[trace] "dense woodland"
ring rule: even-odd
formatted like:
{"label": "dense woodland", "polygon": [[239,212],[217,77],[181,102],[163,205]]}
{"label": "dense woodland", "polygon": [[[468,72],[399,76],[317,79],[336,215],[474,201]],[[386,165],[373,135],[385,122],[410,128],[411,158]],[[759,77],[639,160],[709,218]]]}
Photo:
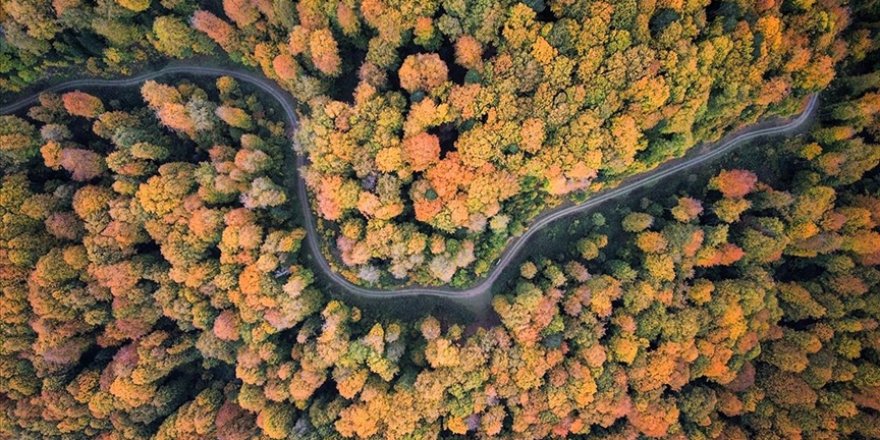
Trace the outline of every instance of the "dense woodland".
{"label": "dense woodland", "polygon": [[[567,186],[566,156],[578,161],[599,151],[595,174],[566,192],[592,191],[763,116],[796,112],[806,93],[825,88],[816,124],[803,136],[774,140],[762,158],[776,173],[729,167],[673,196],[632,200],[622,212],[587,215],[588,227],[566,256],[529,259],[491,301],[494,319],[473,326],[442,315],[409,321],[365,312],[330,295],[307,262],[294,192],[296,175],[286,128],[268,99],[225,76],[208,83],[169,77],[126,90],[81,90],[41,95],[38,103],[0,122],[0,439],[186,440],[512,438],[552,438],[579,434],[592,439],[815,439],[880,438],[880,49],[868,23],[880,19],[874,2],[797,1],[773,2],[593,1],[514,4],[447,2],[414,12],[404,4],[227,0],[214,11],[174,0],[62,1],[3,1],[0,65],[1,86],[11,91],[82,61],[97,73],[124,73],[157,56],[185,57],[224,48],[237,63],[257,64],[306,103],[298,139],[313,161],[306,173],[317,210],[344,259],[368,253],[350,272],[374,283],[401,274],[415,281],[468,280],[530,216],[560,201],[544,160],[556,160]],[[488,228],[445,228],[437,218],[417,219],[419,194],[453,202],[478,187],[494,192],[500,176],[511,176],[494,215],[478,210]],[[467,162],[468,136],[514,137],[485,141],[493,151],[478,168]],[[432,171],[455,162],[449,178],[473,177],[471,184],[451,183],[449,199],[431,184]],[[339,189],[356,186],[357,202],[348,208],[326,194],[325,179],[339,179]],[[462,116],[453,90],[477,87],[472,116]],[[390,242],[362,251],[377,224]],[[781,35],[775,45],[760,26],[775,17]],[[510,123],[539,137],[532,153]],[[637,101],[641,91],[668,90],[661,100]],[[397,148],[400,155],[395,169],[376,168]],[[361,194],[375,195],[372,215],[361,210]],[[440,158],[413,153],[439,142]],[[624,134],[611,128],[627,115],[633,124]],[[629,134],[638,146],[629,153],[617,142]],[[435,272],[443,258],[460,269]],[[347,83],[355,99],[334,95]],[[574,44],[571,36],[603,40]],[[512,73],[494,77],[505,62]],[[550,49],[549,68],[538,60]]]}
{"label": "dense woodland", "polygon": [[375,0],[229,0],[201,3],[179,0],[7,0],[0,12],[5,39],[0,45],[0,87],[14,91],[73,62],[93,72],[128,73],[137,65],[166,57],[183,58],[225,51],[233,61],[257,68],[291,92],[303,105],[298,141],[311,162],[304,173],[326,241],[326,257],[353,282],[381,286],[396,284],[469,284],[487,272],[510,238],[522,233],[531,218],[573,196],[582,197],[682,154],[697,143],[715,140],[728,131],[768,116],[792,114],[805,95],[826,88],[843,56],[865,51],[869,41],[865,33],[846,43],[838,37],[853,17],[844,0],[720,0],[520,1],[498,0],[393,1]]}
{"label": "dense woodland", "polygon": [[[345,70],[324,68],[326,54],[313,50],[337,25],[342,31],[337,39],[368,46],[351,102],[318,96],[311,99],[298,139],[312,161],[305,177],[315,196],[318,216],[330,222],[343,269],[356,281],[384,284],[392,280],[422,284],[445,283],[461,286],[486,273],[511,236],[521,233],[530,218],[577,192],[591,193],[630,174],[645,171],[668,159],[679,156],[696,143],[714,140],[727,130],[770,114],[791,113],[801,96],[825,87],[834,75],[834,65],[846,53],[836,37],[849,20],[847,11],[833,1],[792,7],[781,2],[739,2],[713,6],[701,1],[552,2],[547,6],[517,2],[404,2],[399,11],[368,0],[359,5],[361,18],[340,7],[330,11],[304,3],[297,5],[301,20],[273,60],[273,68],[286,52],[328,76]],[[277,44],[257,45],[255,54],[274,53]]]}

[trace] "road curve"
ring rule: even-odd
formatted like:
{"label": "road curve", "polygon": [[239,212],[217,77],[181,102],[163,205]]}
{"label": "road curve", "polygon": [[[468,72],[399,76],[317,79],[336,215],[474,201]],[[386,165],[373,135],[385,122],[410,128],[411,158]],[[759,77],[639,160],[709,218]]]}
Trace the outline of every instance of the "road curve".
{"label": "road curve", "polygon": [[[758,137],[783,134],[797,130],[805,124],[817,106],[817,95],[812,95],[805,110],[797,117],[781,125],[763,128],[754,127],[710,147],[704,147],[700,153],[667,166],[661,166],[623,183],[615,188],[602,191],[583,203],[565,205],[541,214],[533,220],[525,233],[510,240],[506,248],[487,276],[477,284],[467,289],[458,289],[446,287],[410,287],[390,290],[374,289],[354,285],[332,269],[322,253],[305,183],[298,172],[297,185],[297,195],[304,218],[309,249],[323,273],[341,290],[351,295],[366,298],[391,298],[425,296],[453,299],[467,299],[490,293],[493,284],[531,236],[555,220],[571,215],[585,212],[609,200],[620,196],[640,187],[651,184],[671,175],[696,166],[716,158]],[[157,70],[126,78],[116,79],[86,78],[68,81],[52,86],[7,105],[0,107],[0,115],[18,111],[37,102],[40,93],[91,87],[130,87],[151,79],[172,74],[184,74],[198,76],[229,76],[241,81],[249,83],[271,96],[281,105],[288,123],[288,134],[291,138],[297,126],[296,104],[292,96],[271,80],[260,74],[237,68],[208,67],[192,62],[183,61]],[[296,164],[299,171],[307,163],[303,150],[295,145]]]}

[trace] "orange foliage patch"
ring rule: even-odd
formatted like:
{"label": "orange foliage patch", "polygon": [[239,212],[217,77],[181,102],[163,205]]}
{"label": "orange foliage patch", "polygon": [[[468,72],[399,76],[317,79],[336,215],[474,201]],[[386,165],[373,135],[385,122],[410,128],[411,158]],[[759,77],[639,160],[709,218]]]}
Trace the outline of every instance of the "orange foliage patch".
{"label": "orange foliage patch", "polygon": [[399,74],[401,87],[410,92],[418,90],[430,91],[431,90],[447,81],[448,73],[448,68],[441,58],[436,54],[419,54],[408,56],[404,61],[398,73]]}
{"label": "orange foliage patch", "polygon": [[715,177],[710,180],[710,188],[719,190],[725,197],[732,198],[741,198],[753,191],[757,183],[757,176],[750,171],[738,169],[733,170],[723,170]]}
{"label": "orange foliage patch", "polygon": [[102,101],[98,98],[92,95],[78,91],[66,93],[61,97],[65,108],[70,115],[79,116],[90,118],[96,117],[105,111]]}
{"label": "orange foliage patch", "polygon": [[440,158],[439,156],[441,151],[439,140],[436,136],[423,132],[403,140],[403,150],[406,155],[406,159],[413,171],[423,171],[438,162]]}

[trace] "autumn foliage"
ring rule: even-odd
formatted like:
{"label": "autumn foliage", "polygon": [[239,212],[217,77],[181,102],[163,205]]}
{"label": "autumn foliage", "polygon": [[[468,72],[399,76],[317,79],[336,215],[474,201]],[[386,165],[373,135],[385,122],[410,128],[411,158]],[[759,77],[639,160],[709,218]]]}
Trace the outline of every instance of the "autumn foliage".
{"label": "autumn foliage", "polygon": [[[368,317],[359,309],[324,296],[297,255],[305,233],[280,209],[283,131],[257,115],[246,129],[231,125],[213,111],[190,111],[189,119],[216,116],[214,137],[180,131],[123,111],[98,113],[87,131],[72,124],[64,136],[54,127],[65,119],[33,120],[45,142],[63,142],[57,149],[44,148],[43,165],[70,172],[66,183],[33,180],[20,171],[0,180],[3,305],[2,384],[3,435],[60,438],[70,432],[93,438],[131,431],[133,439],[286,438],[304,422],[319,436],[407,438],[455,435],[489,438],[541,438],[604,435],[629,438],[738,438],[874,437],[878,367],[872,357],[875,345],[880,203],[874,181],[863,180],[865,192],[854,193],[818,164],[800,156],[801,144],[819,139],[794,140],[778,153],[798,167],[780,179],[803,178],[803,170],[814,171],[814,184],[776,189],[743,169],[723,170],[683,194],[626,202],[615,223],[593,214],[566,257],[531,257],[491,301],[497,323],[466,327],[443,315],[407,320]],[[437,135],[421,132],[400,145],[395,167],[421,159],[430,164],[417,177],[418,200],[448,202],[436,208],[433,219],[457,208],[467,215],[493,212],[484,202],[505,193],[486,167],[469,174],[455,152],[442,157]],[[475,245],[413,230],[395,231],[386,223],[345,223],[338,248],[354,264],[369,264],[371,245],[424,250],[432,255],[427,267],[437,279],[448,280],[474,260]],[[326,216],[356,210],[377,218],[396,202],[381,189],[396,182],[379,177],[375,194],[342,179],[326,181],[319,207]],[[207,105],[195,85],[145,84],[143,111],[158,113],[169,103],[192,109]],[[256,115],[246,99],[228,99],[206,107],[236,109]],[[726,204],[743,202],[735,218],[722,219]],[[113,146],[107,155],[86,148],[100,140]],[[227,91],[237,87],[225,77],[217,82]],[[49,109],[38,105],[29,114],[45,115]],[[412,270],[405,258],[393,270]]]}
{"label": "autumn foliage", "polygon": [[710,181],[710,188],[719,190],[725,197],[732,198],[741,198],[753,191],[757,182],[757,178],[754,173],[746,170],[724,170],[717,176]]}
{"label": "autumn foliage", "polygon": [[438,162],[440,158],[440,145],[437,137],[423,132],[418,134],[403,141],[403,150],[406,160],[409,164],[411,169],[416,172],[423,171],[427,169]]}
{"label": "autumn foliage", "polygon": [[[0,118],[0,439],[182,440],[511,438],[666,439],[880,439],[880,296],[879,75],[876,71],[876,6],[867,1],[727,1],[443,2],[225,0],[211,7],[175,0],[45,1],[8,0],[0,5],[0,90],[19,90],[63,67],[124,76],[157,57],[210,52],[214,41],[236,62],[262,70],[301,101],[297,141],[309,164],[295,170],[290,138],[270,99],[229,77],[193,82],[167,75],[130,90],[43,93],[29,107]],[[490,269],[504,246],[544,210],[577,196],[579,200],[766,116],[797,112],[807,94],[827,87],[810,131],[741,148],[740,153],[676,176],[541,231],[477,305],[461,314],[448,301],[362,304],[317,275],[316,256],[303,254],[304,230],[292,190],[301,171],[333,269],[354,283],[467,285]]]}
{"label": "autumn foliage", "polygon": [[192,24],[193,28],[204,33],[219,45],[225,49],[230,50],[234,41],[235,35],[235,30],[233,26],[219,18],[210,12],[201,10],[195,12],[192,18]]}
{"label": "autumn foliage", "polygon": [[434,54],[418,54],[409,56],[405,59],[399,70],[400,82],[402,88],[410,92],[414,92],[418,90],[425,91],[430,91],[439,86],[448,79],[448,69],[446,65],[438,55]]}
{"label": "autumn foliage", "polygon": [[[329,3],[303,2],[283,11],[263,12],[258,1],[224,2],[226,14],[236,24],[240,39],[226,51],[276,78],[305,105],[297,140],[309,158],[306,181],[334,269],[363,284],[376,283],[380,271],[379,284],[442,284],[448,279],[461,287],[485,275],[510,238],[515,237],[539,213],[571,197],[583,197],[680,156],[696,144],[715,141],[730,131],[768,116],[793,114],[805,95],[827,86],[845,53],[842,37],[849,14],[838,2],[811,3],[810,7],[787,7],[783,1],[725,7],[664,2],[511,3],[490,2],[480,7],[435,3],[402,6],[381,0]],[[730,201],[712,210],[725,222],[735,222],[747,207],[743,200],[755,183],[752,177],[731,171],[712,182]],[[475,243],[475,259],[450,275],[448,262],[420,244],[424,233],[453,247],[464,241]],[[675,210],[679,218],[695,220],[709,212],[686,202]],[[842,156],[833,153],[821,159],[828,169],[837,168]],[[864,115],[867,102],[860,110],[840,109]]]}
{"label": "autumn foliage", "polygon": [[104,112],[104,107],[102,101],[98,98],[92,95],[82,92],[77,91],[65,93],[62,97],[65,110],[72,115],[93,118]]}

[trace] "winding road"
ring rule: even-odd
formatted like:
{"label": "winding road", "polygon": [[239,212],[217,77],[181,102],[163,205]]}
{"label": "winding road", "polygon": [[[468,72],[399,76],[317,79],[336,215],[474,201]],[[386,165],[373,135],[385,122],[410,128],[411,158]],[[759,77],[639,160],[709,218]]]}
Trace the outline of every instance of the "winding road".
{"label": "winding road", "polygon": [[[700,147],[698,154],[671,162],[623,182],[617,187],[600,192],[581,204],[567,204],[541,214],[533,220],[526,232],[518,237],[512,238],[488,275],[477,284],[466,289],[458,289],[446,287],[410,287],[391,290],[373,289],[352,284],[332,269],[322,253],[305,183],[298,172],[297,185],[297,195],[307,231],[307,243],[315,261],[328,278],[341,290],[351,295],[364,298],[392,298],[426,296],[457,300],[477,297],[490,294],[492,285],[532,235],[554,221],[567,216],[585,212],[611,199],[618,197],[642,186],[649,185],[669,176],[717,158],[758,137],[785,134],[799,129],[806,123],[817,106],[817,95],[812,95],[804,111],[797,117],[783,124],[764,127],[758,124],[713,145]],[[40,92],[58,92],[79,88],[112,87],[130,87],[158,77],[175,74],[184,74],[198,76],[229,76],[241,81],[249,83],[271,96],[281,105],[288,123],[288,134],[291,138],[297,126],[296,104],[292,96],[271,80],[258,73],[236,68],[204,66],[192,61],[186,61],[128,78],[114,79],[83,78],[59,83],[0,108],[0,114],[13,113],[37,102]],[[307,159],[300,146],[294,145],[297,169],[301,169],[306,163]]]}

